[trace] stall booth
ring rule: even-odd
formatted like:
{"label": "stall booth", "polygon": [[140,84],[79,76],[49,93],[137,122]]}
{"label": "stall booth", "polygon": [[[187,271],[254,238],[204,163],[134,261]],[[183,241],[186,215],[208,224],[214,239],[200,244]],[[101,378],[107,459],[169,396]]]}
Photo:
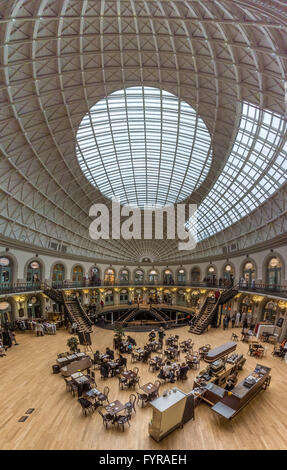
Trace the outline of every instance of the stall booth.
{"label": "stall booth", "polygon": [[134,290],[134,302],[137,303],[142,304],[143,302],[143,290],[138,288]]}
{"label": "stall booth", "polygon": [[6,323],[10,323],[12,320],[12,309],[11,305],[9,301],[3,300],[5,301],[0,301],[0,327],[2,327],[3,328]]}
{"label": "stall booth", "polygon": [[40,318],[42,317],[42,306],[40,297],[35,295],[30,297],[29,297],[27,301],[27,315],[29,319]]}
{"label": "stall booth", "polygon": [[177,305],[186,305],[186,294],[184,290],[181,289],[177,291]]}

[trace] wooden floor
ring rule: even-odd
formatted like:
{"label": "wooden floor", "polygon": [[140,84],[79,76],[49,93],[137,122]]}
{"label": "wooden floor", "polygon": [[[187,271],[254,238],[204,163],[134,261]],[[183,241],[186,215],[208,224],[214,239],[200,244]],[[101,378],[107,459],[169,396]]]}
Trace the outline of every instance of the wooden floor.
{"label": "wooden floor", "polygon": [[[11,347],[6,358],[0,358],[1,379],[0,384],[0,449],[145,449],[287,449],[287,366],[285,362],[271,356],[272,346],[268,345],[267,356],[260,362],[272,368],[270,387],[264,392],[260,392],[231,422],[227,422],[213,413],[207,405],[203,403],[196,408],[195,421],[187,422],[183,429],[178,429],[159,443],[150,438],[148,432],[148,424],[151,418],[151,407],[143,408],[138,407],[129,427],[123,432],[114,427],[106,430],[98,413],[83,417],[77,399],[66,392],[64,379],[59,375],[53,375],[51,367],[59,353],[67,350],[66,344],[69,334],[65,331],[58,331],[55,336],[36,337],[34,333],[28,332],[16,335],[20,345]],[[213,348],[231,339],[231,329],[226,331],[213,329],[200,336],[192,335],[197,347],[209,342]],[[100,390],[107,384],[110,388],[110,400],[118,399],[124,402],[128,399],[130,391],[119,391],[117,378],[101,380],[96,370],[97,384]],[[113,332],[94,328],[93,339],[93,348],[102,351],[108,346],[112,347]],[[148,371],[148,365],[139,364],[142,384],[156,379],[156,375]],[[243,378],[254,369],[257,360],[247,356],[247,361],[239,376]],[[184,391],[191,390],[196,371],[190,371],[188,380],[183,383],[179,382],[175,384]],[[148,333],[132,333],[139,346],[146,344]],[[182,340],[191,336],[187,327],[175,330]],[[17,421],[30,408],[36,409],[23,424]],[[238,350],[246,354],[249,345],[238,342]],[[173,388],[173,383],[161,386],[161,392],[167,388]]]}

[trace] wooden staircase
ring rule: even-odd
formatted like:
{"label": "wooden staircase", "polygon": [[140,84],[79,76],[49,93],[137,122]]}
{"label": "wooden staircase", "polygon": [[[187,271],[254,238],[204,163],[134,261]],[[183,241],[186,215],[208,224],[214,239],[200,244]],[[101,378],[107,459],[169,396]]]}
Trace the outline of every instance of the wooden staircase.
{"label": "wooden staircase", "polygon": [[199,335],[203,333],[211,323],[212,326],[217,326],[213,323],[217,323],[217,319],[218,309],[219,305],[223,305],[237,294],[239,292],[234,288],[230,288],[230,289],[223,291],[217,300],[217,302],[214,298],[207,297],[199,313],[196,318],[194,323],[190,330],[193,333]]}
{"label": "wooden staircase", "polygon": [[86,314],[80,303],[78,299],[73,300],[71,299],[66,298],[65,294],[63,294],[64,302],[65,309],[68,317],[70,319],[71,323],[76,322],[77,324],[77,328],[78,332],[82,332],[91,333],[92,331],[92,323]]}
{"label": "wooden staircase", "polygon": [[49,286],[45,284],[44,292],[46,295],[56,302],[64,306],[65,315],[71,323],[77,323],[79,333],[80,332],[86,332],[88,333],[92,332],[92,323],[89,318],[86,314],[81,304],[78,299],[70,298],[65,294],[63,290],[56,289]]}

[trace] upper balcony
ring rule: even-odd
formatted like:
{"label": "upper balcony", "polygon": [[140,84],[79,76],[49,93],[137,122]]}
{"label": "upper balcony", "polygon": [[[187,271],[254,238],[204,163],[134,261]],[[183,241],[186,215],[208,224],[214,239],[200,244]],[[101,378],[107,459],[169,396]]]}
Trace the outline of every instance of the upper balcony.
{"label": "upper balcony", "polygon": [[[56,282],[52,282],[51,286],[56,289],[63,289],[67,290],[74,289],[111,288],[123,288],[128,287],[137,288],[146,287],[151,288],[155,287],[168,288],[188,288],[211,289],[223,289],[231,286],[225,286],[216,282],[194,282],[188,281],[165,283],[162,281],[136,281],[132,282],[128,281],[103,282],[99,280],[95,282],[88,280],[74,282],[68,281]],[[281,285],[272,285],[257,283],[251,286],[245,285],[235,282],[234,285],[238,290],[240,292],[244,292],[252,294],[258,294],[270,297],[287,298],[287,286]],[[43,292],[47,284],[39,282],[35,283],[30,283],[5,283],[0,286],[0,297],[6,297],[15,294],[22,294],[34,292]]]}

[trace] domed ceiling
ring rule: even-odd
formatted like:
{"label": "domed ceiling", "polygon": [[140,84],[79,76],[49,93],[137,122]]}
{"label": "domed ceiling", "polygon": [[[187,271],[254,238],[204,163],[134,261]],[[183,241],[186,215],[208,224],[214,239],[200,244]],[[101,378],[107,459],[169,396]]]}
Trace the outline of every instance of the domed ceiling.
{"label": "domed ceiling", "polygon": [[[182,1],[145,0],[98,1],[86,0],[8,0],[0,4],[1,71],[0,142],[0,240],[8,246],[13,243],[44,250],[57,250],[68,255],[100,260],[137,263],[145,257],[160,263],[184,262],[198,256],[217,254],[243,232],[243,225],[248,217],[262,225],[262,220],[251,211],[262,213],[262,205],[286,182],[286,78],[287,10],[285,2],[277,0],[186,0]],[[108,191],[101,176],[104,165],[97,160],[102,150],[94,154],[94,174],[87,175],[88,168],[77,154],[82,123],[113,95],[125,99],[131,89],[157,89],[157,113],[165,107],[163,98],[171,97],[184,108],[192,110],[195,122],[203,123],[210,140],[210,148],[205,148],[206,138],[202,142],[201,170],[193,161],[196,154],[190,143],[184,144],[183,161],[177,139],[179,120],[175,121],[168,133],[171,138],[170,152],[150,151],[152,140],[146,131],[142,150],[151,168],[163,166],[166,157],[168,178],[160,178],[158,173],[148,177],[139,164],[143,177],[161,197],[156,200],[162,203],[184,200],[198,205],[199,242],[194,253],[178,251],[178,240],[112,240],[92,240],[89,235],[91,205],[98,203],[110,204],[112,193],[118,188],[119,166],[110,168],[113,191]],[[137,204],[147,198],[135,173],[132,181],[125,180],[123,186],[130,196],[123,202],[130,202],[134,181]],[[121,154],[121,142],[117,141],[106,153],[107,160]],[[135,169],[133,162],[134,154],[131,147],[129,164],[122,160],[121,168]],[[195,124],[189,130],[191,143],[200,125]],[[157,145],[166,144],[169,137],[157,138]],[[112,123],[106,105],[105,125]],[[181,167],[187,171],[178,186]],[[142,119],[147,108],[143,103],[139,112]],[[230,227],[232,232],[224,233],[225,227]],[[90,128],[97,129],[90,120]]]}

